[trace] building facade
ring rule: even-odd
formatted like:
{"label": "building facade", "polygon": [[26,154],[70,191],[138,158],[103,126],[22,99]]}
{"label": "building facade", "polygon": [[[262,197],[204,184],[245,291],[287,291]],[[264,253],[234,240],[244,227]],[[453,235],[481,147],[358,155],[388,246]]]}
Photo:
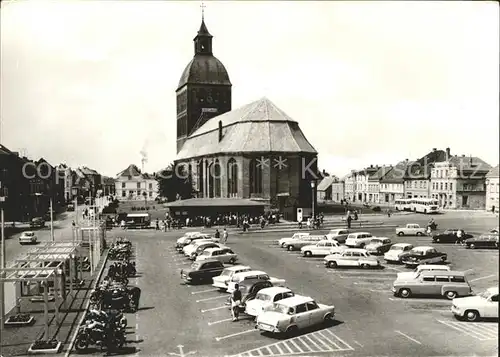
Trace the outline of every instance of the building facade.
{"label": "building facade", "polygon": [[116,198],[121,201],[136,200],[155,200],[158,196],[158,182],[155,175],[151,175],[140,171],[137,166],[132,164],[116,176],[115,181],[115,186]]}
{"label": "building facade", "polygon": [[406,173],[408,167],[413,162],[406,160],[399,163],[394,166],[390,167],[383,177],[379,180],[380,184],[379,189],[379,193],[380,203],[389,204],[394,204],[396,199],[397,200],[405,197],[405,188],[404,181]]}
{"label": "building facade", "polygon": [[[333,185],[334,183],[338,183],[339,179],[335,176],[325,176],[319,183],[317,189],[317,201],[333,201],[334,197],[333,196]],[[338,195],[335,200],[339,201]],[[342,196],[339,197],[343,198]]]}
{"label": "building facade", "polygon": [[64,191],[64,198],[65,202],[73,201],[74,197],[72,192],[73,182],[73,172],[70,167],[63,163],[57,166],[58,176],[58,180],[62,180],[63,181]]}
{"label": "building facade", "polygon": [[338,179],[337,181],[332,183],[331,187],[332,193],[332,201],[338,203],[342,201],[340,200],[343,200],[345,196],[345,183],[344,179]]}
{"label": "building facade", "polygon": [[357,188],[356,180],[357,172],[353,170],[349,174],[345,176],[344,181],[344,199],[345,199],[350,202],[356,202],[357,193],[356,186]]}
{"label": "building facade", "polygon": [[491,211],[498,212],[499,208],[500,181],[499,178],[499,167],[498,165],[489,171],[486,177],[486,204],[485,206],[486,210]]}

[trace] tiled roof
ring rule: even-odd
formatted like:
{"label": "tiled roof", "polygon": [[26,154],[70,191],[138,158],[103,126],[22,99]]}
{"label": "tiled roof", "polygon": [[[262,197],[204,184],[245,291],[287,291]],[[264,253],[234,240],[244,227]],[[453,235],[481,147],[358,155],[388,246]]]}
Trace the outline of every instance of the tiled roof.
{"label": "tiled roof", "polygon": [[324,191],[330,187],[334,182],[338,182],[338,178],[335,176],[328,176],[324,178],[323,178],[321,182],[319,183],[317,187],[317,191]]}
{"label": "tiled roof", "polygon": [[124,177],[133,176],[131,177],[141,176],[141,173],[137,166],[133,164],[132,164],[118,174],[117,177]]}
{"label": "tiled roof", "polygon": [[391,169],[392,171],[392,166],[382,166],[376,171],[370,174],[368,180],[371,181],[378,181],[384,177]]}
{"label": "tiled roof", "polygon": [[497,166],[493,168],[488,172],[487,177],[499,177],[499,165],[497,165]]}
{"label": "tiled roof", "polygon": [[401,162],[400,162],[389,170],[386,174],[380,181],[380,182],[385,183],[403,183],[404,181],[405,174],[408,167],[408,166],[413,164],[413,162],[408,161],[403,161]]}
{"label": "tiled roof", "polygon": [[452,156],[449,160],[451,164],[458,168],[462,170],[467,170],[484,171],[488,172],[491,168],[491,165],[488,164],[481,159],[477,157],[468,156]]}
{"label": "tiled roof", "polygon": [[[317,154],[316,150],[307,140],[299,127],[298,123],[292,119],[266,97],[237,109],[210,119],[191,135],[187,139],[177,156],[177,160],[200,156],[222,153],[257,152],[281,152]],[[222,122],[223,139],[219,142],[218,122]]]}

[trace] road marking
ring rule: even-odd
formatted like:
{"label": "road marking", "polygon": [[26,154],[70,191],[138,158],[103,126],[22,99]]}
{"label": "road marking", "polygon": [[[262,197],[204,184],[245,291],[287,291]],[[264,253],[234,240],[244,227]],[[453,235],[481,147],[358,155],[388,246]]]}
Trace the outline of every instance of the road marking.
{"label": "road marking", "polygon": [[436,320],[443,324],[467,335],[471,337],[481,341],[492,340],[496,340],[498,337],[498,325],[491,323],[478,323],[460,322],[450,321]]}
{"label": "road marking", "polygon": [[228,306],[219,306],[221,307],[217,307],[208,309],[202,309],[201,312],[203,313],[207,312],[214,311],[226,308],[228,308]]}
{"label": "road marking", "polygon": [[214,289],[210,289],[201,291],[191,292],[191,294],[199,294],[209,292],[214,292],[220,290],[216,288]]}
{"label": "road marking", "polygon": [[252,329],[248,329],[250,330],[243,331],[220,337],[216,337],[215,340],[218,341],[219,341],[233,337],[248,333],[253,332],[259,331],[260,330],[254,328]]}
{"label": "road marking", "polygon": [[364,346],[357,341],[355,340],[352,341],[357,344],[359,346],[363,348]]}
{"label": "road marking", "polygon": [[398,330],[395,330],[395,332],[399,334],[416,343],[420,345],[421,345],[421,342],[420,342],[413,338]]}
{"label": "road marking", "polygon": [[494,275],[491,275],[487,276],[474,279],[470,280],[469,281],[469,282],[473,282],[481,280],[488,279],[494,277],[496,277],[496,275],[492,274]]}
{"label": "road marking", "polygon": [[196,301],[197,303],[202,302],[214,300],[224,298],[228,299],[227,298],[229,297],[226,295],[222,295],[214,297],[213,297],[197,300]]}
{"label": "road marking", "polygon": [[208,326],[210,326],[224,322],[227,322],[232,320],[232,318],[229,318],[225,319],[213,322],[208,322]]}

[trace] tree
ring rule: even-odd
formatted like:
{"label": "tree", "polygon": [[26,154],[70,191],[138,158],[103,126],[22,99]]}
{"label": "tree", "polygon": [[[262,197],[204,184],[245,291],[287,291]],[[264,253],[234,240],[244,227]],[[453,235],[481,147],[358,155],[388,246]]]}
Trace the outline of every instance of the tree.
{"label": "tree", "polygon": [[193,198],[195,192],[192,185],[192,178],[187,171],[185,164],[179,164],[176,166],[172,164],[160,172],[157,176],[159,191],[159,195],[166,198],[168,202],[174,201],[179,198],[182,199],[186,199]]}

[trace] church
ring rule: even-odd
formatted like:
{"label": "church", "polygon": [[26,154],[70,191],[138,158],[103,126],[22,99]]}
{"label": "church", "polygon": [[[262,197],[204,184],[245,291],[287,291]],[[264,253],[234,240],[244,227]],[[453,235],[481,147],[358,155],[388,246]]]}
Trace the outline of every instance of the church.
{"label": "church", "polygon": [[222,62],[213,55],[213,37],[208,30],[202,15],[202,22],[194,41],[194,56],[183,71],[176,90],[177,102],[177,156],[174,165],[183,165],[191,178],[196,198],[174,202],[170,207],[210,206],[235,206],[259,205],[279,209],[287,219],[295,219],[298,207],[311,208],[316,193],[317,152],[303,134],[297,122],[290,117],[266,97],[232,110],[232,86],[228,72]]}

